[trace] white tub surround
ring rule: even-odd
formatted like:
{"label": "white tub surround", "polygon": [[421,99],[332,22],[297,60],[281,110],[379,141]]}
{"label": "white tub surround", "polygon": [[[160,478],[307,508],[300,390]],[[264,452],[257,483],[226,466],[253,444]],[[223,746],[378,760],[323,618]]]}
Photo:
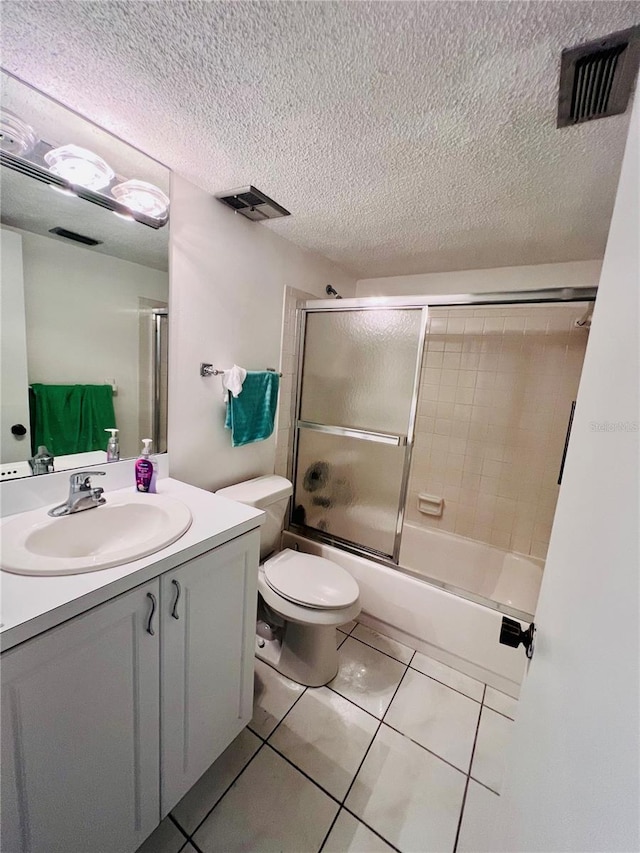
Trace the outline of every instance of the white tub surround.
{"label": "white tub surround", "polygon": [[515,553],[471,539],[406,522],[403,526],[400,556],[400,566],[462,594],[487,599],[505,607],[515,615],[523,618],[532,617],[535,611],[543,573],[544,560]]}
{"label": "white tub surround", "polygon": [[326,557],[350,572],[359,584],[362,610],[360,621],[462,672],[517,698],[525,669],[526,658],[522,649],[513,649],[499,644],[502,613],[389,567],[338,549],[285,531],[283,538],[284,547],[297,547],[304,552]]}
{"label": "white tub surround", "polygon": [[[69,576],[33,577],[0,572],[0,586],[2,592],[0,642],[3,651],[110,599],[232,539],[260,526],[264,514],[260,511],[223,498],[167,477],[166,456],[161,458],[157,493],[173,497],[187,505],[192,513],[192,525],[182,537],[164,549],[141,559],[108,569]],[[48,509],[64,501],[67,495],[69,475],[63,472],[1,483],[2,509],[5,516],[42,507],[45,516]],[[133,459],[93,468],[107,472],[100,480],[107,502],[134,490]],[[100,512],[98,508],[87,512]]]}

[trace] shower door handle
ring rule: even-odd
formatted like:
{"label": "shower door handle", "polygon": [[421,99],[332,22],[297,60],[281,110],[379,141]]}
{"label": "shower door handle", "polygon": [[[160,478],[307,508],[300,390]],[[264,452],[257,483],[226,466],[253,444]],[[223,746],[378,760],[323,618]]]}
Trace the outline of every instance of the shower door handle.
{"label": "shower door handle", "polygon": [[360,429],[329,425],[303,421],[298,421],[297,424],[298,429],[307,429],[324,433],[363,440],[387,444],[395,446],[406,446],[407,442],[407,435],[402,435],[369,431]]}

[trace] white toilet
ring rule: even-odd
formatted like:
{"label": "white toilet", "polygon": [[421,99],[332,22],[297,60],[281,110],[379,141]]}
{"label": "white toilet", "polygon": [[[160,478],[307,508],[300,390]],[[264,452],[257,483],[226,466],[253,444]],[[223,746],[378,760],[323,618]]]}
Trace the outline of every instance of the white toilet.
{"label": "white toilet", "polygon": [[293,490],[290,482],[282,477],[274,475],[260,477],[219,490],[218,495],[261,509],[268,515],[261,529],[260,568],[258,582],[259,595],[256,655],[284,675],[299,683],[310,686],[321,686],[330,681],[337,673],[336,627],[356,617],[360,611],[358,584],[348,572],[330,560],[288,549],[278,552],[287,504]]}

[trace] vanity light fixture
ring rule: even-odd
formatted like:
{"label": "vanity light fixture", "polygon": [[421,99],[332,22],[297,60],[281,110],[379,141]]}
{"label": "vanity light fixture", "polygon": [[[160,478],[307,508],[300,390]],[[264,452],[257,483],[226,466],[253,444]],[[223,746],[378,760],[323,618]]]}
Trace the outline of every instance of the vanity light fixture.
{"label": "vanity light fixture", "polygon": [[118,210],[114,210],[113,212],[115,216],[123,220],[131,222],[135,222],[136,221],[134,217],[131,213],[116,211]]}
{"label": "vanity light fixture", "polygon": [[12,112],[3,108],[0,113],[0,148],[12,154],[23,155],[27,154],[35,147],[37,140],[36,134],[32,127],[25,122]]}
{"label": "vanity light fixture", "polygon": [[76,196],[76,194],[71,188],[62,186],[57,186],[50,183],[49,186],[51,189],[61,194],[69,196]]}
{"label": "vanity light fixture", "polygon": [[103,158],[84,148],[73,144],[69,144],[51,150],[44,155],[44,159],[52,173],[66,180],[72,185],[84,187],[91,190],[99,190],[109,185],[115,177],[115,173]]}
{"label": "vanity light fixture", "polygon": [[132,179],[116,185],[111,188],[111,192],[114,197],[128,208],[151,217],[162,217],[166,215],[169,205],[169,198],[156,186],[144,181]]}
{"label": "vanity light fixture", "polygon": [[110,211],[128,221],[135,221],[157,230],[166,225],[168,220],[169,199],[161,189],[145,181],[125,178],[119,175],[97,154],[74,144],[53,147],[50,143],[38,138],[34,129],[9,110],[2,108],[0,112],[0,163],[15,171],[44,183],[59,192],[89,201]]}

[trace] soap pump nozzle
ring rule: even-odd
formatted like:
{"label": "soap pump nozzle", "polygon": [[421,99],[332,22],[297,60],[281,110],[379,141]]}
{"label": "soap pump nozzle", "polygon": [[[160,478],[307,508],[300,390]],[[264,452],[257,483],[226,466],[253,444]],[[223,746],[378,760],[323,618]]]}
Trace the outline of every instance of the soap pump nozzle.
{"label": "soap pump nozzle", "polygon": [[146,457],[150,456],[151,452],[150,448],[152,443],[152,439],[148,438],[142,439],[143,447],[141,455]]}

